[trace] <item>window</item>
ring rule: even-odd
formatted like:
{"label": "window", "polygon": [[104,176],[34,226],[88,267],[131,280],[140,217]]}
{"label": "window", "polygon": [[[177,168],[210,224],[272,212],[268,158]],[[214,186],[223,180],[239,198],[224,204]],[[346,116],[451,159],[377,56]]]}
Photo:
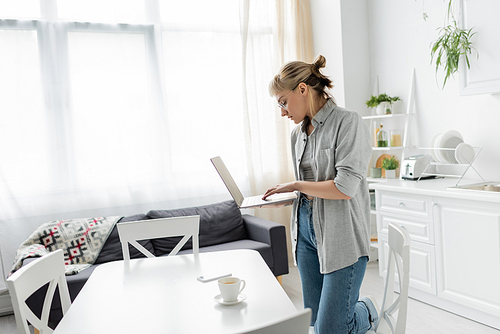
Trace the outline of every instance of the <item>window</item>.
{"label": "window", "polygon": [[[249,192],[244,143],[250,139],[245,134],[244,92],[249,83],[243,80],[242,42],[239,1],[229,0],[201,1],[135,0],[85,1],[63,0],[39,1],[21,0],[3,0],[0,4],[0,49],[9,51],[0,53],[0,151],[0,198],[14,198],[17,205],[23,207],[22,199],[44,198],[34,204],[31,200],[29,207],[38,214],[50,211],[42,203],[62,201],[59,210],[76,211],[101,206],[108,207],[138,203],[175,201],[181,198],[227,198],[227,192],[208,159],[217,155],[231,157],[227,164],[243,191]],[[268,51],[274,46],[269,17],[261,17],[252,45]],[[273,74],[270,64],[263,63],[252,73],[267,98],[267,81]],[[252,101],[256,108],[263,107],[260,101]],[[271,6],[270,2],[263,1],[260,5]],[[88,204],[79,201],[83,195]]]}
{"label": "window", "polygon": [[[1,183],[9,182],[11,191],[17,194],[24,192],[33,187],[37,189],[47,186],[49,175],[49,162],[46,154],[49,149],[49,136],[42,96],[38,46],[38,35],[36,30],[24,28],[17,30],[0,30],[0,50],[9,50],[0,53],[0,149]],[[5,187],[0,186],[4,191]]]}

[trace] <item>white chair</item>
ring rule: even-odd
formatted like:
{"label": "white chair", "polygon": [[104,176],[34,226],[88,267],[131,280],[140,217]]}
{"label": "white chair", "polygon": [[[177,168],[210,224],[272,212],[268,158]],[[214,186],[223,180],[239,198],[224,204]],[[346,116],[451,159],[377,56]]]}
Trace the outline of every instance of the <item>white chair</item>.
{"label": "white chair", "polygon": [[138,221],[119,223],[117,225],[119,236],[122,246],[123,257],[127,263],[130,259],[129,249],[128,245],[129,243],[136,248],[147,257],[151,258],[156,257],[136,241],[138,240],[151,239],[176,236],[184,236],[168,255],[169,256],[176,255],[181,248],[185,245],[189,238],[192,238],[192,248],[195,255],[199,254],[199,222],[200,216],[190,216],[167,218],[155,219]]}
{"label": "white chair", "polygon": [[[406,230],[397,225],[390,223],[388,227],[388,239],[389,251],[387,263],[388,264],[385,283],[385,288],[382,305],[379,314],[379,319],[374,326],[375,331],[369,331],[368,333],[380,333],[405,334],[406,325],[409,281],[410,257],[410,236]],[[396,273],[398,275],[399,295],[394,294],[395,280]],[[398,311],[397,317],[392,316]]]}
{"label": "white chair", "polygon": [[[71,302],[65,275],[65,271],[63,250],[59,249],[36,260],[21,268],[12,274],[7,280],[9,290],[15,314],[18,332],[20,334],[30,334],[27,321],[42,334],[52,333],[53,331],[48,325],[48,321],[51,305],[56,287],[58,287],[63,314],[64,315],[70,307]],[[25,302],[32,294],[48,283],[49,283],[42,310],[40,319],[34,314]]]}
{"label": "white chair", "polygon": [[309,332],[311,317],[311,309],[307,308],[296,313],[290,316],[273,321],[249,329],[239,334],[308,334]]}

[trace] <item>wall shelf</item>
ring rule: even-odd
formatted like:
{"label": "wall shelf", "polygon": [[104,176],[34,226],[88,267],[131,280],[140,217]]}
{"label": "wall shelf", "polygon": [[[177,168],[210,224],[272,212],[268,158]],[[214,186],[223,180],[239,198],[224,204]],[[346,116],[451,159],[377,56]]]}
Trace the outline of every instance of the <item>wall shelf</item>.
{"label": "wall shelf", "polygon": [[[400,146],[376,147],[372,147],[372,160],[370,163],[370,167],[374,167],[376,159],[374,156],[375,151],[380,154],[391,151],[398,154],[401,163],[404,160],[407,149],[412,148],[409,143],[409,132],[411,128],[411,124],[413,117],[415,114],[415,70],[413,69],[411,77],[408,99],[405,113],[396,113],[381,115],[373,115],[361,117],[364,120],[368,120],[370,123],[371,134],[373,141],[372,145],[376,143],[374,130],[376,120],[387,120],[390,125],[396,123],[400,125],[404,119],[404,130],[400,133],[402,136]],[[373,236],[378,238],[377,235],[377,226],[376,222],[377,218],[377,210],[372,208],[370,209],[370,226]],[[380,239],[377,241],[371,241],[370,246],[373,252],[373,257],[380,259],[379,254],[379,243]],[[368,183],[380,183],[390,181],[386,178],[374,178],[368,175],[367,180]],[[378,82],[378,78],[377,76],[373,91],[374,96],[379,96]],[[383,246],[383,242],[380,245]]]}
{"label": "wall shelf", "polygon": [[[404,130],[402,131],[401,146],[376,147],[372,146],[373,152],[396,151],[401,163],[405,158],[406,149],[412,148],[409,144],[409,134],[413,117],[415,114],[415,70],[413,69],[411,77],[408,99],[405,113],[396,113],[381,115],[371,115],[362,117],[363,120],[369,120],[370,122],[371,135],[375,141],[374,124],[375,120],[394,119],[400,119],[404,118]],[[374,86],[373,95],[379,95],[378,82],[378,77]],[[368,177],[368,182],[381,182],[376,179]],[[372,155],[372,160],[371,164],[373,164],[374,157]],[[369,167],[375,167],[377,166],[371,165]]]}

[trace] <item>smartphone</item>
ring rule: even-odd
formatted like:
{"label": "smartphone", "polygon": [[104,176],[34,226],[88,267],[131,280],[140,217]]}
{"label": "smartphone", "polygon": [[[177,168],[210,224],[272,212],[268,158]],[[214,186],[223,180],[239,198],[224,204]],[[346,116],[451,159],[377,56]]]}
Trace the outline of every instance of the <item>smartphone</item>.
{"label": "smartphone", "polygon": [[232,273],[218,273],[212,274],[208,273],[210,274],[198,276],[197,279],[198,281],[206,283],[212,281],[217,280],[224,277],[228,277],[232,275]]}

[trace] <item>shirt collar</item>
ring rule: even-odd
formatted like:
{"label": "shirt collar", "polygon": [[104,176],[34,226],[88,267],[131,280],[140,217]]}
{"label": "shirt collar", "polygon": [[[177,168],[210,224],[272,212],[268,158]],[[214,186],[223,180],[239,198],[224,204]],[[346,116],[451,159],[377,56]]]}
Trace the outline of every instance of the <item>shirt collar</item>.
{"label": "shirt collar", "polygon": [[333,111],[334,110],[336,105],[334,103],[332,98],[329,98],[325,104],[312,119],[311,122],[315,128],[323,125],[325,121]]}

